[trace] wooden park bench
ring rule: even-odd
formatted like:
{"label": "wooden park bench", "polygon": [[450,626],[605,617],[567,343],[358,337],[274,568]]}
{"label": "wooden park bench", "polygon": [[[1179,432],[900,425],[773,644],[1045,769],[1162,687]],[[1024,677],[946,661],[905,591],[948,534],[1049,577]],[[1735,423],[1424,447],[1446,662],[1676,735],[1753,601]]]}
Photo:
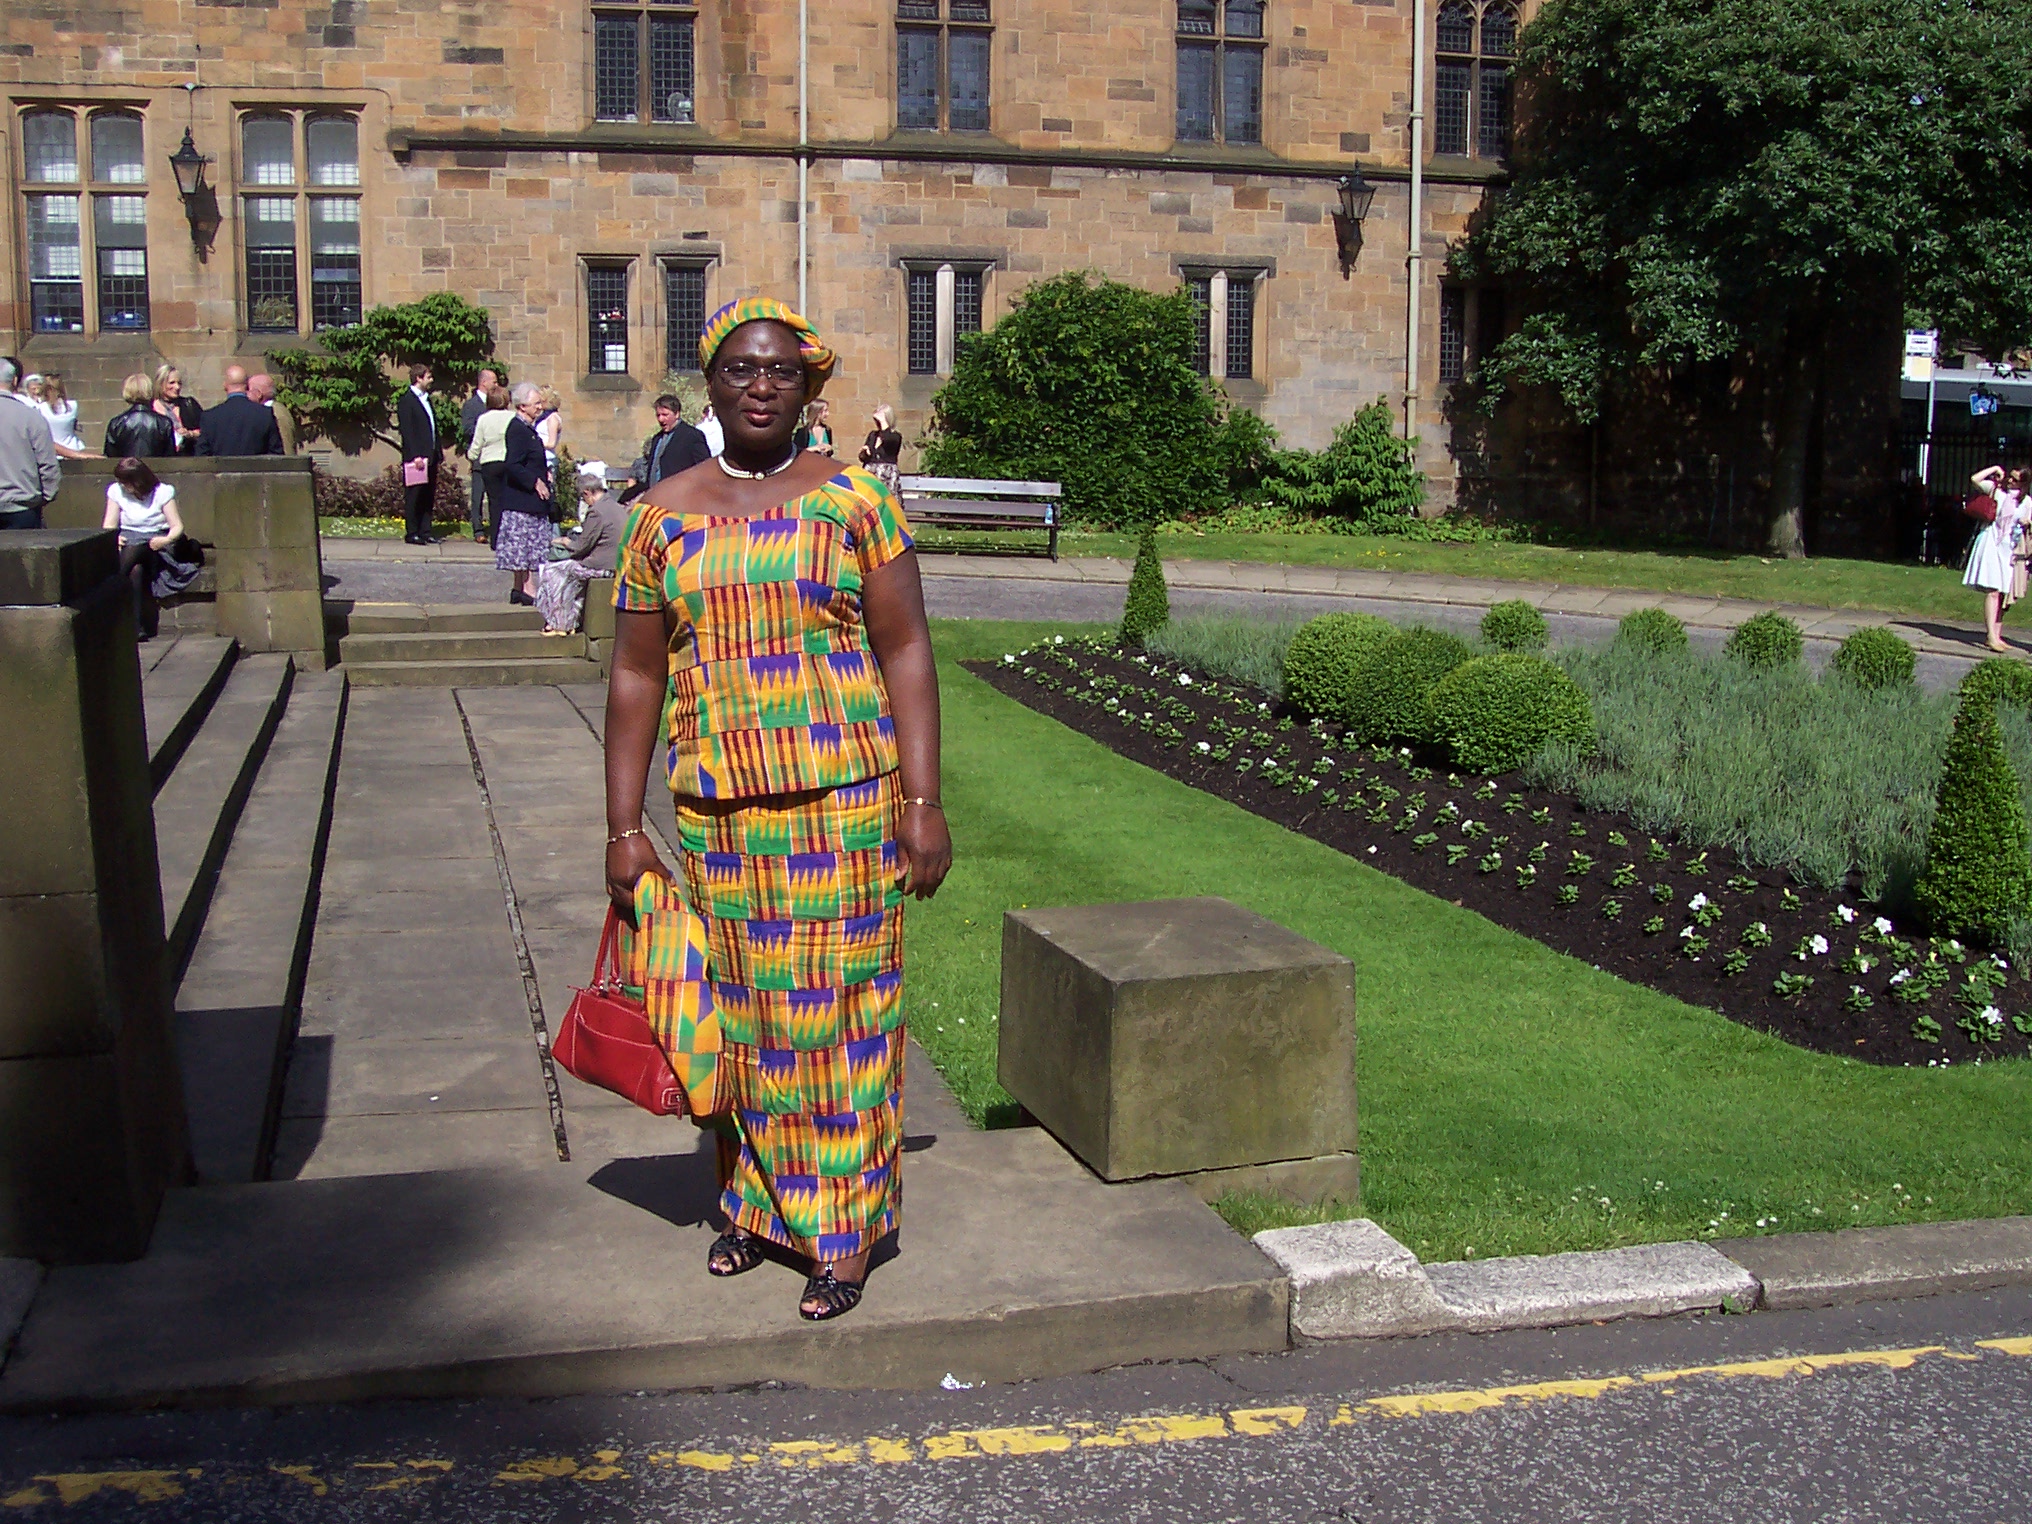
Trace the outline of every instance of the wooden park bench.
{"label": "wooden park bench", "polygon": [[913,526],[976,530],[1044,530],[1047,536],[1045,553],[1055,562],[1060,522],[1059,483],[947,478],[904,475],[899,482],[906,513]]}

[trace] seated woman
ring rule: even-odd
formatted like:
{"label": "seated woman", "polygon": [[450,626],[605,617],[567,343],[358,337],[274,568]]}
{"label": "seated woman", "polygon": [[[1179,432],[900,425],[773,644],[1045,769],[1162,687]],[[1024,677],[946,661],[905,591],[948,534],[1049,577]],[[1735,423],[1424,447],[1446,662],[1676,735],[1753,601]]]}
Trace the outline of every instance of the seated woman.
{"label": "seated woman", "polygon": [[534,602],[544,619],[546,634],[568,635],[581,629],[588,580],[614,577],[621,534],[628,510],[608,488],[605,463],[592,460],[579,467],[580,527],[575,536],[554,538],[552,545],[565,551],[564,558],[547,562],[536,572]]}
{"label": "seated woman", "polygon": [[144,460],[129,456],[119,461],[107,491],[103,528],[119,530],[120,572],[131,585],[140,640],[151,640],[158,631],[159,608],[152,588],[161,565],[160,554],[185,533],[175,500],[175,489],[160,481]]}

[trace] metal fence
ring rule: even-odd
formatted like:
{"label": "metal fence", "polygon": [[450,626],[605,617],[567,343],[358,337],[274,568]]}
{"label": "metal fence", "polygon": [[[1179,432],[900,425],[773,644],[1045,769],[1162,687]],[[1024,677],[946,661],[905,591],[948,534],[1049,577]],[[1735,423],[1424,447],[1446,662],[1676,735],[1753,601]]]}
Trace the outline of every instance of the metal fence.
{"label": "metal fence", "polygon": [[1933,433],[1907,429],[1899,434],[1899,476],[1904,498],[1901,511],[1900,552],[1928,564],[1957,563],[1965,557],[1969,541],[1978,525],[1962,511],[1973,490],[1970,477],[1988,465],[2032,465],[2032,439],[1938,429]]}

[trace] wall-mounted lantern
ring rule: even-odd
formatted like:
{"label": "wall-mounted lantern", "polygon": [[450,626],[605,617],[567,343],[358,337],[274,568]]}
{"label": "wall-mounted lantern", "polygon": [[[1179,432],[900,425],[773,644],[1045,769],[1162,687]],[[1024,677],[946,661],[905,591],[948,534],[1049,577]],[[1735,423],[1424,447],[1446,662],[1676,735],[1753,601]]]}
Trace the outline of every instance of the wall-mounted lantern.
{"label": "wall-mounted lantern", "polygon": [[197,150],[191,129],[187,127],[178,150],[170,156],[170,162],[191,229],[194,246],[202,259],[209,253],[220,219],[216,193],[207,183],[207,169],[213,160]]}
{"label": "wall-mounted lantern", "polygon": [[1370,210],[1376,191],[1357,166],[1353,171],[1336,182],[1340,208],[1334,215],[1337,242],[1342,274],[1346,278],[1350,276],[1356,263],[1363,244],[1362,226]]}

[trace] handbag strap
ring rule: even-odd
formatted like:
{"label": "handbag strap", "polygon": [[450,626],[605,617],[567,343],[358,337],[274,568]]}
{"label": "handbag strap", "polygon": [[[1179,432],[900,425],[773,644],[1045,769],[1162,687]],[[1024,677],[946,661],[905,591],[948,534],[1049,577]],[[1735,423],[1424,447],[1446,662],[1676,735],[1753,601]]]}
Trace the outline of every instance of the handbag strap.
{"label": "handbag strap", "polygon": [[617,951],[616,947],[620,922],[618,910],[610,903],[603,926],[592,976],[592,988],[607,989],[620,983]]}

